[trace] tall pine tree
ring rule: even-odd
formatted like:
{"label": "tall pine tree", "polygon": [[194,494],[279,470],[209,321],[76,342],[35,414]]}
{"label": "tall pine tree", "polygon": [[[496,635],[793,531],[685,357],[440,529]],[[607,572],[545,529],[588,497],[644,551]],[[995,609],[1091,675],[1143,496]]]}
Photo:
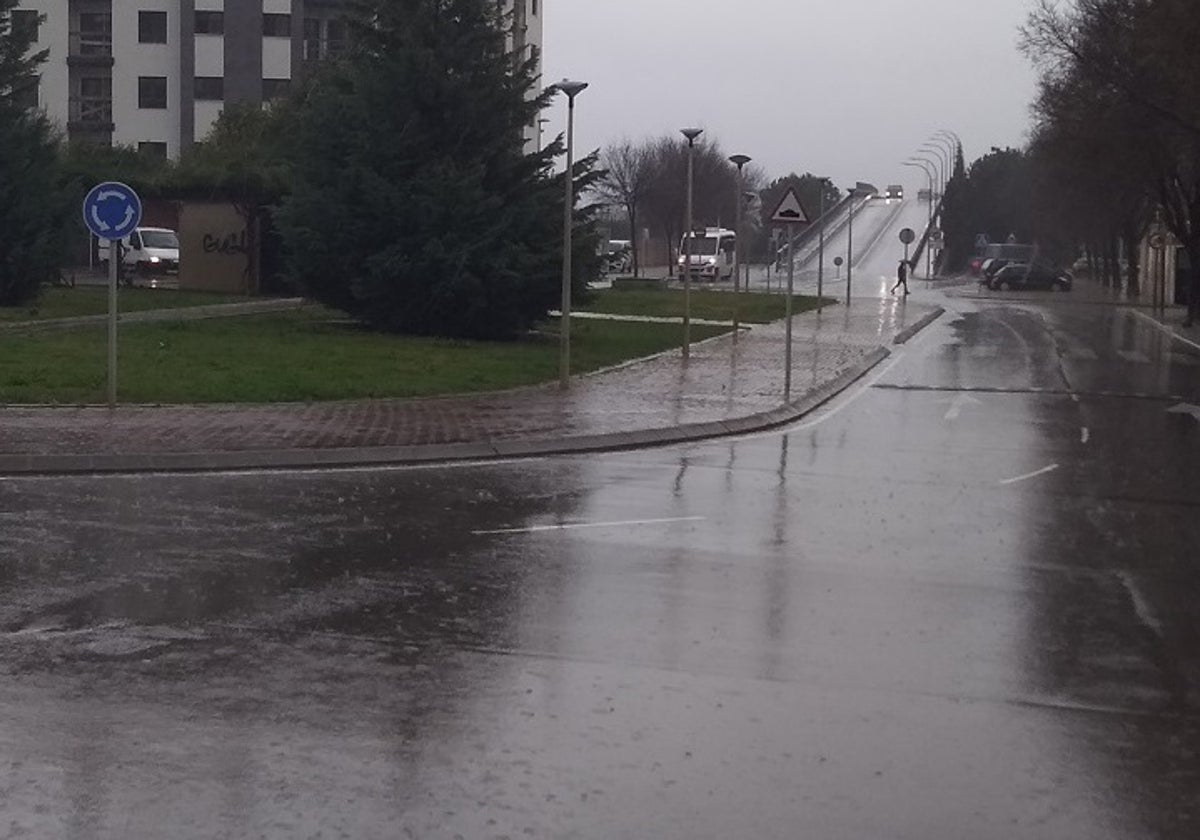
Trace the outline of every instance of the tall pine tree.
{"label": "tall pine tree", "polygon": [[[557,303],[560,289],[563,181],[551,176],[552,160],[563,152],[559,140],[537,153],[524,154],[523,132],[547,103],[550,93],[537,94],[536,62],[508,51],[496,0],[375,0],[358,3],[353,49],[345,59],[322,70],[302,94],[292,146],[294,183],[279,216],[295,274],[312,296],[376,328],[404,333],[475,338],[511,338],[532,325]],[[593,157],[576,169],[581,187],[591,182]],[[594,241],[584,235],[580,247],[595,255]]]}
{"label": "tall pine tree", "polygon": [[42,283],[56,276],[62,249],[63,214],[65,209],[57,179],[57,159],[54,133],[43,114],[30,106],[36,98],[37,67],[45,58],[46,52],[32,53],[35,31],[27,25],[28,19],[13,15],[18,0],[0,0],[0,306],[16,306],[26,303],[37,295]]}

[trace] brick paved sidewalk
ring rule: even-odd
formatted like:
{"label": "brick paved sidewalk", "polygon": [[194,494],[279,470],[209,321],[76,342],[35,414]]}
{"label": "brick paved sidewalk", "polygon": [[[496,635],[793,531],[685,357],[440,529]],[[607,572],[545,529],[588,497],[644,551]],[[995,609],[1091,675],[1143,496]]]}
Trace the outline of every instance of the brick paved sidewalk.
{"label": "brick paved sidewalk", "polygon": [[566,392],[553,385],[458,397],[264,405],[76,407],[64,408],[0,408],[0,473],[129,471],[402,462],[615,448],[698,438],[765,427],[795,418],[848,384],[884,357],[893,339],[935,318],[942,310],[896,299],[856,301],[850,310],[839,306],[794,317],[793,391],[786,406],[783,391],[784,324],[778,323],[696,345],[686,366],[678,351],[575,379]]}

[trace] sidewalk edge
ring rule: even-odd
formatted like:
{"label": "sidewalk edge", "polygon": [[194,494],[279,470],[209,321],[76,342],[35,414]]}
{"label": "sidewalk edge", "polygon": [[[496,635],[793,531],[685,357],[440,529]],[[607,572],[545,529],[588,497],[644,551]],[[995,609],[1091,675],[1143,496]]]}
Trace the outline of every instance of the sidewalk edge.
{"label": "sidewalk edge", "polygon": [[0,455],[0,477],[41,477],[75,475],[119,475],[165,473],[207,473],[253,470],[347,469],[538,457],[650,448],[765,431],[795,422],[831,400],[892,355],[886,347],[877,347],[842,373],[793,402],[768,411],[745,416],[679,426],[564,438],[404,446],[387,446],[315,449],[260,450],[188,453],[57,455]]}

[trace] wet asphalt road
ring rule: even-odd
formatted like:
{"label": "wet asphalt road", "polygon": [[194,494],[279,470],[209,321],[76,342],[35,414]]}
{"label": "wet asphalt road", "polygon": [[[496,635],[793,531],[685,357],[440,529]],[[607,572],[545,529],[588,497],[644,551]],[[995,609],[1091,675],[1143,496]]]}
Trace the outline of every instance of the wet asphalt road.
{"label": "wet asphalt road", "polygon": [[330,473],[0,481],[0,837],[831,838],[1193,838],[1200,835],[1200,419],[1172,407],[1200,401],[1200,352],[1169,341],[1129,311],[1047,298],[1042,303],[949,301],[951,311],[857,389],[796,428],[746,439],[647,452],[441,468]]}

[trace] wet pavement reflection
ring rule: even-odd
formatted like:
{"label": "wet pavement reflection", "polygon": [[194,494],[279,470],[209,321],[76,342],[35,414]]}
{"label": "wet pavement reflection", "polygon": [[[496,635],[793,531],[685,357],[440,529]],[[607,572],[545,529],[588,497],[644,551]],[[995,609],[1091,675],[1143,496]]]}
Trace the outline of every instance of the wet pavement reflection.
{"label": "wet pavement reflection", "polygon": [[639,453],[408,470],[0,481],[0,796],[11,837],[613,837],[1194,838],[1200,816],[1198,545],[1200,421],[1167,409],[1200,393],[1200,357],[1165,341],[1128,311],[1063,304],[963,303],[847,397],[782,433]]}

